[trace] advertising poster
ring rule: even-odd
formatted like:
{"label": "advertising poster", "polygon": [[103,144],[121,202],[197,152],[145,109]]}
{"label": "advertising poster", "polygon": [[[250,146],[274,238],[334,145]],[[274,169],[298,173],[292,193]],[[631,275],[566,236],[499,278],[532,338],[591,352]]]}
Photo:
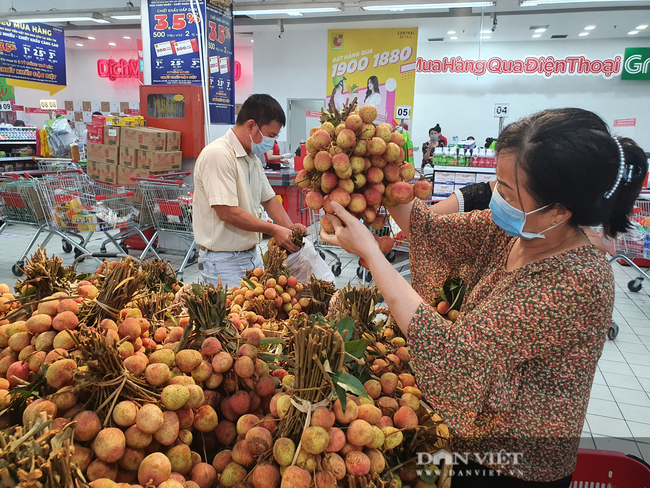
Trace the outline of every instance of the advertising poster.
{"label": "advertising poster", "polygon": [[64,39],[64,30],[39,23],[20,24],[22,23],[8,22],[0,22],[0,76],[13,79],[62,86],[66,85],[65,44]]}
{"label": "advertising poster", "polygon": [[206,8],[207,46],[207,54],[209,65],[209,100],[210,120],[211,124],[235,124],[235,76],[233,26],[232,4],[227,7],[221,4],[216,0],[207,0]]}
{"label": "advertising poster", "polygon": [[347,99],[351,101],[356,97],[360,106],[371,104],[378,109],[378,121],[396,124],[412,119],[417,54],[416,54],[418,28],[400,28],[396,29],[368,29],[328,30],[327,85],[326,103],[333,97],[335,106],[340,109]]}
{"label": "advertising poster", "polygon": [[[151,56],[152,84],[201,84],[201,77],[199,59],[199,49],[196,26],[189,2],[173,0],[149,0],[148,5],[151,46]],[[205,17],[205,4],[203,0],[199,0],[201,10],[197,15]]]}

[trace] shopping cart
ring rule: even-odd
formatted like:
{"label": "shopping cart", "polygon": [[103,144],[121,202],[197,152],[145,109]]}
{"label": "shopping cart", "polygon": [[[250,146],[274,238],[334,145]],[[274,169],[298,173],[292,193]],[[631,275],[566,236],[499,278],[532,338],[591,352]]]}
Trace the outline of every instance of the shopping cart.
{"label": "shopping cart", "polygon": [[577,465],[572,477],[571,488],[590,488],[595,487],[606,488],[650,488],[650,465],[633,455],[626,455],[620,452],[600,450],[578,449],[578,456]]}
{"label": "shopping cart", "polygon": [[[110,231],[127,228],[136,213],[134,206],[134,192],[91,180],[81,170],[55,173],[47,173],[35,181],[43,206],[49,220],[49,226],[61,232],[88,233],[87,237],[80,244],[72,243],[75,249],[75,258],[88,253],[87,245],[94,233],[102,232],[113,245],[122,253],[122,248]],[[72,242],[68,239],[68,245]]]}
{"label": "shopping cart", "polygon": [[[36,172],[31,174],[27,172],[23,175],[15,173],[8,173],[0,179],[0,197],[4,202],[4,224],[0,226],[0,232],[5,228],[7,223],[18,224],[27,224],[37,228],[21,256],[12,267],[12,273],[16,276],[23,276],[21,269],[24,265],[26,257],[29,253],[41,234],[45,231],[49,234],[41,244],[45,248],[53,236],[57,235],[61,237],[64,247],[64,251],[69,248],[68,252],[77,244],[72,240],[72,236],[83,243],[83,237],[69,229],[65,232],[60,232],[56,229],[51,227],[46,209],[42,203],[41,197],[37,187],[38,177],[45,174]],[[56,173],[62,175],[68,172]]]}
{"label": "shopping cart", "polygon": [[81,166],[77,162],[70,159],[44,158],[33,158],[37,165],[39,171],[51,172],[55,172],[67,170],[81,170]]}
{"label": "shopping cart", "polygon": [[340,257],[331,249],[341,249],[335,246],[332,246],[323,241],[320,235],[320,220],[325,213],[323,209],[316,211],[306,208],[300,211],[309,211],[309,221],[307,226],[308,230],[308,235],[312,236],[312,243],[322,259],[326,261],[326,255],[331,257],[334,260],[331,269],[335,277],[340,276],[342,268]]}
{"label": "shopping cart", "polygon": [[182,263],[176,274],[181,281],[185,267],[196,262],[199,258],[193,233],[192,210],[193,187],[181,181],[169,181],[158,178],[140,178],[132,177],[131,179],[138,182],[138,186],[144,198],[144,202],[151,214],[155,232],[140,256],[141,260],[145,258],[160,232],[169,233],[178,237],[189,246]]}

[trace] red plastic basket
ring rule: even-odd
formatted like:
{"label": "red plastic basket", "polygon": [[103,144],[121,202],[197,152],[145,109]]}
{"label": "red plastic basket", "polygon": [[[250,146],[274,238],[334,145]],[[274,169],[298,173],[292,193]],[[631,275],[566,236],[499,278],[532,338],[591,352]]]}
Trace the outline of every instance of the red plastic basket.
{"label": "red plastic basket", "polygon": [[573,474],[572,488],[650,488],[650,466],[640,459],[620,452],[600,450],[579,449],[576,469]]}

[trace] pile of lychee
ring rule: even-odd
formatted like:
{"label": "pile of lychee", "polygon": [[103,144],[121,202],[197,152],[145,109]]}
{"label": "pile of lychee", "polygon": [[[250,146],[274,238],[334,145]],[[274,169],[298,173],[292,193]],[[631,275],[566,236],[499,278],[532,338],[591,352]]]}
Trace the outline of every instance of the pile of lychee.
{"label": "pile of lychee", "polygon": [[[384,217],[377,213],[381,206],[389,207],[410,202],[416,197],[425,201],[431,194],[432,186],[426,179],[420,179],[414,184],[409,183],[415,179],[416,171],[413,165],[405,162],[404,135],[394,131],[390,123],[373,124],[378,114],[373,105],[365,105],[356,113],[350,114],[345,121],[336,127],[330,122],[324,122],[320,128],[312,129],[312,133],[305,143],[308,153],[303,162],[305,169],[300,171],[296,178],[298,188],[311,189],[306,197],[306,205],[311,209],[317,211],[323,208],[328,215],[333,213],[331,202],[337,202],[357,217],[378,230],[384,226]],[[329,218],[325,217],[320,223],[326,232],[334,233]]]}

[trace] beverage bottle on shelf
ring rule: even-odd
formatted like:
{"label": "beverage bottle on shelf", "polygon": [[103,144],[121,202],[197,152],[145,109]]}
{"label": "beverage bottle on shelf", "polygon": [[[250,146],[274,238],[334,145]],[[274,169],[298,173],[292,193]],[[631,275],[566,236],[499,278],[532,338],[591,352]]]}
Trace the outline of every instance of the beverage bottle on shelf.
{"label": "beverage bottle on shelf", "polygon": [[457,166],[465,166],[465,156],[463,148],[459,147],[458,149]]}
{"label": "beverage bottle on shelf", "polygon": [[456,158],[455,156],[456,148],[449,147],[448,149],[447,158],[447,164],[453,166],[457,165],[456,164]]}

